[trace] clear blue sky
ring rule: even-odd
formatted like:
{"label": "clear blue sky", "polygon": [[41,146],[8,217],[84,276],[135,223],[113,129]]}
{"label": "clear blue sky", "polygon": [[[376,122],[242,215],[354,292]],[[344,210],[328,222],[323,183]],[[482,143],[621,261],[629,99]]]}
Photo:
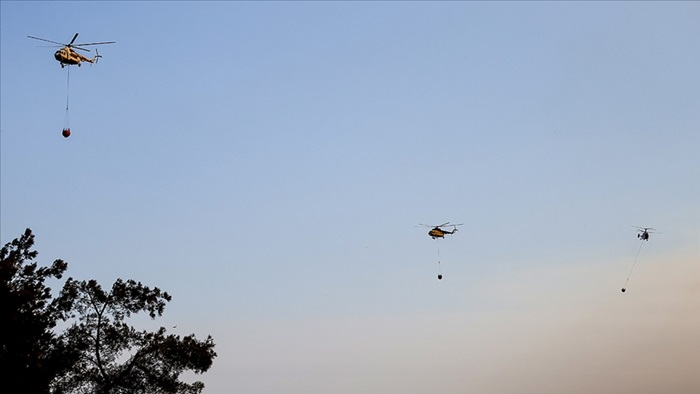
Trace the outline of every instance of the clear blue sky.
{"label": "clear blue sky", "polygon": [[[40,261],[67,260],[70,276],[110,284],[117,278],[133,278],[174,295],[162,319],[144,325],[177,325],[179,334],[213,335],[219,355],[211,371],[201,377],[208,393],[326,393],[685,392],[700,391],[700,263],[700,2],[12,2],[0,2],[1,240],[4,245],[29,227],[36,233]],[[67,43],[79,31],[79,42],[118,41],[100,48],[100,63],[70,68],[70,139],[62,139],[68,72],[53,59],[53,51],[27,34]],[[417,223],[464,222],[457,234],[439,242],[440,267],[435,243]],[[660,231],[643,247],[626,294],[620,292],[640,245],[632,225],[654,227]]]}

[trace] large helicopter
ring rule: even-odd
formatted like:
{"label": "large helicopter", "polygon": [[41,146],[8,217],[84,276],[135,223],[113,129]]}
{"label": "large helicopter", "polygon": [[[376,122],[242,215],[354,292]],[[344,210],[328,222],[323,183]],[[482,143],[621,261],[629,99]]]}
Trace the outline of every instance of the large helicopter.
{"label": "large helicopter", "polygon": [[[433,239],[442,238],[447,234],[453,234],[457,231],[457,227],[463,224],[450,224],[450,221],[442,224],[434,226],[433,225],[419,224],[420,226],[431,227],[433,228],[427,234],[433,238]],[[441,228],[443,227],[451,227],[453,228],[452,232]]]}
{"label": "large helicopter", "polygon": [[644,227],[632,226],[637,228],[638,232],[637,236],[640,240],[644,241],[648,241],[650,232],[655,232],[655,228],[648,228]]}
{"label": "large helicopter", "polygon": [[110,44],[116,43],[115,41],[78,44],[73,44],[79,34],[76,33],[70,43],[66,44],[37,37],[27,36],[29,38],[44,41],[63,47],[54,53],[54,57],[60,64],[62,68],[68,65],[76,65],[80,66],[82,62],[95,63],[100,57],[99,52],[95,49],[96,54],[93,58],[89,58],[80,54],[72,49],[76,49],[87,52],[91,50],[81,47],[88,46]]}

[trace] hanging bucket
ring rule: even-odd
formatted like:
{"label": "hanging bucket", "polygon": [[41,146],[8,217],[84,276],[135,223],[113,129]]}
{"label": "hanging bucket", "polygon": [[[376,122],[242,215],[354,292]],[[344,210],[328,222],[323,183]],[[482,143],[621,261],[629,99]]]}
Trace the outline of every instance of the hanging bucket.
{"label": "hanging bucket", "polygon": [[71,134],[70,128],[64,128],[62,131],[62,135],[64,138],[68,138]]}

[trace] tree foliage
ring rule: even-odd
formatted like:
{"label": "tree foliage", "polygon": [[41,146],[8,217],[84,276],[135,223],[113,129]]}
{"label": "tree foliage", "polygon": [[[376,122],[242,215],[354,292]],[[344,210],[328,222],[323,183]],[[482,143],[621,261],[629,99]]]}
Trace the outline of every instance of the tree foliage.
{"label": "tree foliage", "polygon": [[[216,355],[212,338],[201,341],[191,335],[183,337],[167,334],[163,326],[155,332],[138,331],[125,321],[133,315],[145,312],[153,319],[162,315],[171,296],[157,288],[150,288],[136,281],[118,279],[107,292],[95,280],[79,281],[69,278],[56,298],[44,283],[49,278],[61,279],[68,266],[63,260],[56,260],[50,267],[39,267],[33,261],[38,253],[32,250],[35,237],[28,228],[21,237],[4,246],[0,251],[0,326],[3,332],[0,341],[0,380],[3,386],[19,388],[25,393],[97,393],[102,394],[153,393],[193,394],[202,392],[204,386],[202,382],[186,383],[178,379],[184,370],[202,374],[210,368]],[[68,321],[71,325],[58,336],[54,331],[58,321]]]}
{"label": "tree foliage", "polygon": [[138,331],[126,323],[125,319],[140,312],[147,312],[151,318],[162,315],[166,303],[172,297],[158,288],[152,289],[132,280],[124,281],[118,279],[109,291],[105,291],[96,281],[76,281],[70,278],[64,287],[64,292],[75,300],[74,310],[77,321],[61,336],[65,343],[81,349],[82,356],[71,372],[55,385],[57,392],[100,393],[200,393],[204,386],[200,381],[190,384],[179,381],[179,375],[187,369],[201,374],[209,369],[215,356],[213,339],[209,337],[204,341],[199,341],[192,335],[183,338],[167,334],[163,326],[157,332]]}
{"label": "tree foliage", "polygon": [[60,279],[67,268],[67,264],[61,260],[55,260],[50,267],[39,267],[34,260],[38,253],[32,249],[34,242],[34,236],[28,228],[22,236],[5,245],[0,251],[0,326],[3,332],[0,339],[0,368],[3,384],[8,387],[22,387],[27,393],[48,393],[49,382],[62,373],[77,360],[77,353],[57,339],[53,330],[59,320],[65,318],[71,306],[70,300],[63,297],[52,298],[51,289],[44,282],[50,278]]}

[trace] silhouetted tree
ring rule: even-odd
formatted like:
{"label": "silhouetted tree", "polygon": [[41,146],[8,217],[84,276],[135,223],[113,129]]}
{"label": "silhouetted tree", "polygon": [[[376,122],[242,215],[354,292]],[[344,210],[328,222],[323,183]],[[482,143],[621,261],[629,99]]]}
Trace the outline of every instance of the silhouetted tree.
{"label": "silhouetted tree", "polygon": [[[29,228],[21,237],[4,246],[0,251],[0,362],[0,389],[22,394],[75,393],[119,394],[158,393],[189,394],[200,393],[204,386],[202,382],[186,383],[179,380],[180,373],[187,371],[202,373],[209,369],[216,355],[212,338],[201,341],[191,335],[183,337],[167,334],[162,326],[157,332],[138,331],[124,321],[133,314],[147,312],[152,319],[162,315],[166,304],[172,297],[158,288],[152,289],[132,280],[125,281],[118,279],[107,293],[95,280],[79,281],[69,278],[58,295],[53,297],[50,289],[43,283],[50,278],[60,279],[68,266],[63,260],[57,260],[49,267],[39,267],[31,262],[38,254],[32,250],[35,238]],[[54,332],[57,322],[66,320],[73,324],[59,335]]]}
{"label": "silhouetted tree", "polygon": [[215,356],[213,339],[209,336],[205,341],[199,341],[192,335],[183,337],[167,334],[164,327],[155,332],[139,331],[126,323],[125,319],[140,312],[147,312],[152,319],[162,315],[166,302],[171,300],[171,296],[157,288],[152,289],[132,280],[123,281],[119,278],[107,292],[95,281],[76,281],[69,277],[61,295],[75,300],[74,310],[77,321],[60,336],[64,344],[81,350],[81,357],[68,374],[54,383],[56,393],[97,393],[101,394],[132,393],[200,393],[204,386],[200,381],[189,384],[179,380],[179,375],[188,369],[196,373],[206,372],[210,367]]}
{"label": "silhouetted tree", "polygon": [[34,242],[34,236],[29,228],[22,236],[5,245],[0,251],[0,332],[0,384],[7,388],[18,388],[23,393],[49,393],[49,384],[55,377],[64,373],[77,359],[77,353],[57,339],[53,331],[58,321],[64,319],[71,306],[71,300],[63,297],[53,298],[49,287],[44,284],[46,280],[52,278],[60,279],[67,268],[67,264],[61,260],[55,260],[50,267],[37,267],[37,263],[33,262],[38,253],[32,249]]}

